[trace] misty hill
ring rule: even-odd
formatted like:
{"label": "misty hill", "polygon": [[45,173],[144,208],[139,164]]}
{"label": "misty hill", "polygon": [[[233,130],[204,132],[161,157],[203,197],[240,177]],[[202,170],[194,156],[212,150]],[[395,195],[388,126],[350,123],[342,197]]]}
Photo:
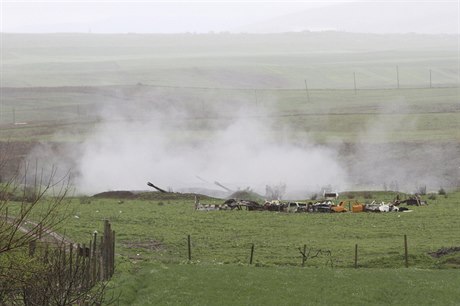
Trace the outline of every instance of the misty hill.
{"label": "misty hill", "polygon": [[148,84],[214,87],[302,88],[307,78],[312,88],[349,88],[353,84],[349,77],[356,71],[360,87],[394,87],[395,66],[399,64],[401,69],[401,86],[413,86],[422,82],[426,84],[428,69],[433,69],[436,83],[451,84],[457,81],[457,35],[387,34],[364,34],[333,32],[303,32],[282,34],[172,34],[168,35],[150,34],[3,34],[2,59],[3,87],[59,86]]}
{"label": "misty hill", "polygon": [[421,2],[416,4],[408,2],[397,3],[393,2],[386,3],[382,2],[376,3],[351,3],[337,4],[324,7],[309,9],[296,13],[286,15],[237,29],[237,31],[253,33],[272,33],[310,31],[322,31],[329,30],[362,33],[425,33],[429,34],[442,33],[458,34],[458,26],[459,14],[456,2],[444,3],[435,2]]}

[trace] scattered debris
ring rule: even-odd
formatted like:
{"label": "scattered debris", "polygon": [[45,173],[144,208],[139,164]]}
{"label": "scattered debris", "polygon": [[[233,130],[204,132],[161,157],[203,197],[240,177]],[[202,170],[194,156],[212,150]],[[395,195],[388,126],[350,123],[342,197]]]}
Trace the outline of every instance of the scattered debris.
{"label": "scattered debris", "polygon": [[347,212],[347,210],[344,205],[345,205],[345,201],[340,202],[338,205],[332,205],[331,207],[331,211],[334,212]]}
{"label": "scattered debris", "polygon": [[[374,201],[368,204],[356,202],[352,204],[350,201],[342,201],[338,204],[334,204],[331,200],[319,201],[314,203],[312,202],[283,202],[279,200],[265,201],[262,206],[258,202],[249,200],[228,199],[222,204],[202,204],[197,196],[195,198],[195,209],[203,211],[218,210],[241,210],[245,208],[250,211],[267,211],[293,213],[335,213],[348,212],[350,209],[352,213],[365,212],[409,212],[413,211],[406,207],[399,207],[400,202],[397,203],[393,202],[384,203],[386,202],[377,203]],[[348,210],[347,207],[347,202],[348,202]]]}
{"label": "scattered debris", "polygon": [[338,198],[339,194],[336,192],[328,192],[324,191],[323,196],[324,199],[327,200],[336,200]]}
{"label": "scattered debris", "polygon": [[460,252],[460,247],[453,247],[449,248],[442,248],[434,252],[427,253],[431,256],[435,258],[439,258],[443,256],[458,252]]}

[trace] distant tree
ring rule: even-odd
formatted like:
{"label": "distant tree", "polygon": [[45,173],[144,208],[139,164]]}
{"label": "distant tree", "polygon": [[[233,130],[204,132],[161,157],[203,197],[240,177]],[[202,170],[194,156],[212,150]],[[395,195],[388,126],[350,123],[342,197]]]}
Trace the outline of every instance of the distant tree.
{"label": "distant tree", "polygon": [[418,187],[417,186],[416,193],[417,194],[422,195],[426,195],[427,189],[426,185],[422,185]]}
{"label": "distant tree", "polygon": [[440,188],[438,191],[438,194],[441,195],[445,195],[446,197],[447,193],[444,188]]}
{"label": "distant tree", "polygon": [[286,184],[280,183],[278,185],[274,185],[270,186],[271,185],[266,185],[266,192],[265,196],[267,200],[281,200],[284,196],[286,192]]}

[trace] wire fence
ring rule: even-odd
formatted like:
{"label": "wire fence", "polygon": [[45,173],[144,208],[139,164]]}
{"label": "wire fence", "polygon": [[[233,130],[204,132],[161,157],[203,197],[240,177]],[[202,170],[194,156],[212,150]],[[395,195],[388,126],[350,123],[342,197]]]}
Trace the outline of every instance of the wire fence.
{"label": "wire fence", "polygon": [[[273,101],[282,101],[283,105],[291,104],[295,106],[299,104],[307,105],[325,103],[333,103],[330,101],[341,101],[345,103],[358,99],[370,99],[384,97],[389,94],[399,96],[412,95],[414,91],[425,91],[452,90],[458,88],[458,83],[449,83],[414,87],[360,88],[355,84],[355,88],[309,88],[306,83],[305,88],[245,88],[201,87],[147,84],[119,87],[114,86],[96,87],[90,90],[86,87],[46,88],[46,92],[39,88],[2,88],[2,106],[0,114],[0,124],[20,126],[33,122],[38,123],[42,122],[67,123],[72,121],[97,122],[99,118],[100,109],[121,103],[134,105],[140,103],[140,107],[154,107],[161,101],[200,114],[206,118],[206,113],[215,113],[219,106],[226,106],[243,104],[250,105],[257,108],[266,104],[273,105]],[[299,112],[290,112],[288,108],[281,114],[273,114],[277,116],[299,116]],[[69,100],[69,96],[76,95],[81,89],[85,94]],[[50,97],[54,97],[55,102],[49,102]],[[24,97],[20,95],[24,92],[28,92]],[[86,101],[98,101],[90,104]],[[30,96],[37,89],[36,95]],[[301,115],[310,115],[306,112]]]}
{"label": "wire fence", "polygon": [[367,243],[361,244],[357,242],[348,246],[344,245],[338,247],[337,245],[330,247],[316,243],[284,243],[276,244],[266,241],[261,241],[255,237],[252,243],[248,238],[220,241],[216,241],[206,235],[188,235],[183,237],[182,241],[165,245],[151,241],[150,248],[148,243],[132,248],[125,249],[123,252],[130,255],[132,259],[142,260],[148,258],[168,263],[196,263],[219,264],[236,264],[266,266],[274,265],[281,266],[348,268],[370,268],[424,266],[427,262],[419,260],[420,255],[410,254],[410,250],[407,235],[398,236],[391,239],[392,245],[384,250],[377,250]]}

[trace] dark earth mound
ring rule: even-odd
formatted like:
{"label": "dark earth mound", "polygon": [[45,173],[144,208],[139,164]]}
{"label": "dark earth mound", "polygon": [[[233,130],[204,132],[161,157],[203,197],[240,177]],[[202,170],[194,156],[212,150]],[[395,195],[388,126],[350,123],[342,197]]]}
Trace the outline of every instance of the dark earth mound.
{"label": "dark earth mound", "polygon": [[151,200],[195,200],[195,196],[199,197],[200,200],[217,200],[214,198],[212,198],[205,195],[190,193],[176,193],[170,192],[166,193],[158,192],[144,192],[122,191],[108,191],[93,195],[93,198],[98,198],[121,199],[128,199]]}
{"label": "dark earth mound", "polygon": [[427,253],[430,255],[435,258],[440,258],[440,257],[448,255],[454,253],[460,252],[460,247],[452,247],[448,248],[442,248],[434,252]]}
{"label": "dark earth mound", "polygon": [[93,195],[94,198],[105,198],[124,199],[133,199],[137,197],[133,192],[129,191],[106,191],[108,192],[104,192]]}

